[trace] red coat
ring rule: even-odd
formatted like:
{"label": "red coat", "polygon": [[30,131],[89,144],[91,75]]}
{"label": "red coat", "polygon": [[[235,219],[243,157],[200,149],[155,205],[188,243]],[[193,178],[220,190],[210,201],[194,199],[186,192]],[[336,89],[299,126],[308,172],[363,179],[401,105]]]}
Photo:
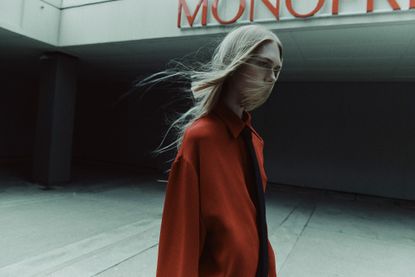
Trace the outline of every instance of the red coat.
{"label": "red coat", "polygon": [[[267,179],[264,168],[263,149],[263,140],[251,125],[251,114],[244,111],[242,120],[222,102],[219,102],[209,114],[195,121],[185,132],[182,144],[173,163],[169,174],[163,210],[158,252],[157,277],[192,277],[197,276],[254,277],[257,269],[259,249],[259,238],[257,229],[255,205],[252,200],[255,182],[255,178],[248,152],[241,133],[246,124],[253,130],[252,137],[263,181],[263,188],[266,189]],[[276,277],[276,265],[275,254],[268,240],[269,270],[269,277]]]}

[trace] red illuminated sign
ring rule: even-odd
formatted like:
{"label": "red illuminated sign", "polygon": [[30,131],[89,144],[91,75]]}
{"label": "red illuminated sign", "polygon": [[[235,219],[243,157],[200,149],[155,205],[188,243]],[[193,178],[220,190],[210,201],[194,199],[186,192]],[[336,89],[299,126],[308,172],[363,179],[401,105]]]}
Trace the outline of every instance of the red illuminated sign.
{"label": "red illuminated sign", "polygon": [[[285,4],[289,13],[295,17],[302,18],[310,17],[314,15],[323,7],[325,0],[319,0],[315,8],[311,11],[305,14],[301,14],[296,11],[293,6],[293,2],[300,0],[275,0],[275,5],[271,3],[271,0],[261,0],[268,10],[275,16],[276,20],[279,20],[281,1],[285,1]],[[199,11],[202,7],[202,16],[201,25],[206,27],[207,23],[208,5],[208,0],[199,0],[199,1],[193,14],[191,13],[187,4],[187,0],[178,0],[179,5],[177,26],[181,28],[181,22],[182,10],[185,14],[188,22],[191,28]],[[239,0],[239,8],[235,16],[231,20],[226,20],[220,17],[218,11],[219,0],[214,0],[212,6],[212,14],[216,21],[221,24],[224,25],[235,23],[243,14],[246,8],[246,0]],[[332,15],[338,15],[339,11],[339,0],[332,0]],[[254,21],[254,0],[250,0],[249,21]],[[393,10],[400,10],[401,8],[396,0],[382,0],[387,1]],[[366,13],[374,12],[374,0],[367,0]],[[415,9],[415,0],[409,0],[409,9]]]}

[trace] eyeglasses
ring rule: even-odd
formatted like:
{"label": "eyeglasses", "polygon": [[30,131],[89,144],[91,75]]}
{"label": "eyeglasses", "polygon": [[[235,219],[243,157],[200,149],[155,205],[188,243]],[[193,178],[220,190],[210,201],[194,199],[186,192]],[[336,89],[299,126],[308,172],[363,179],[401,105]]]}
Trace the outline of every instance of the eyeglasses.
{"label": "eyeglasses", "polygon": [[266,58],[258,57],[252,57],[248,62],[248,64],[259,68],[261,69],[272,70],[275,76],[277,76],[281,70],[283,68],[280,66],[276,66],[275,68],[271,65],[273,65],[273,62],[270,60]]}

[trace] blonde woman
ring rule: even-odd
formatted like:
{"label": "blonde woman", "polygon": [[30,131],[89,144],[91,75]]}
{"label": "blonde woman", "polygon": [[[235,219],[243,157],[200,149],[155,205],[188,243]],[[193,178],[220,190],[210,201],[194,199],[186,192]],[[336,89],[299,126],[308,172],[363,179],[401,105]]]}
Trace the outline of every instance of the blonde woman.
{"label": "blonde woman", "polygon": [[[193,70],[178,72],[177,74],[190,77],[194,105],[170,126],[177,128],[177,138],[170,146],[176,146],[178,151],[170,169],[163,210],[158,251],[157,270],[157,277],[177,277],[214,276],[233,277],[276,276],[276,257],[267,235],[264,206],[261,208],[260,200],[266,189],[267,177],[264,170],[263,149],[263,141],[252,125],[250,112],[263,104],[270,95],[282,67],[282,44],[275,34],[262,26],[253,24],[237,28],[228,33],[215,50],[211,61],[199,71]],[[166,147],[158,150],[158,154],[165,151]]]}

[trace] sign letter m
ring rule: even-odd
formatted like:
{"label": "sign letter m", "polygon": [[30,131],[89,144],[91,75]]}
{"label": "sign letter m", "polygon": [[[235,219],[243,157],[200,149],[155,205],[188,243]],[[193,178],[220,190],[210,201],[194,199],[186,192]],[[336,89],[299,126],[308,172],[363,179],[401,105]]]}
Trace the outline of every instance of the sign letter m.
{"label": "sign letter m", "polygon": [[202,25],[205,26],[207,22],[207,20],[208,0],[200,0],[193,15],[190,13],[189,8],[186,2],[186,0],[177,0],[179,1],[178,14],[178,20],[177,25],[179,29],[181,26],[181,18],[182,10],[184,10],[186,17],[191,28],[198,13],[201,5],[203,4],[202,13]]}

